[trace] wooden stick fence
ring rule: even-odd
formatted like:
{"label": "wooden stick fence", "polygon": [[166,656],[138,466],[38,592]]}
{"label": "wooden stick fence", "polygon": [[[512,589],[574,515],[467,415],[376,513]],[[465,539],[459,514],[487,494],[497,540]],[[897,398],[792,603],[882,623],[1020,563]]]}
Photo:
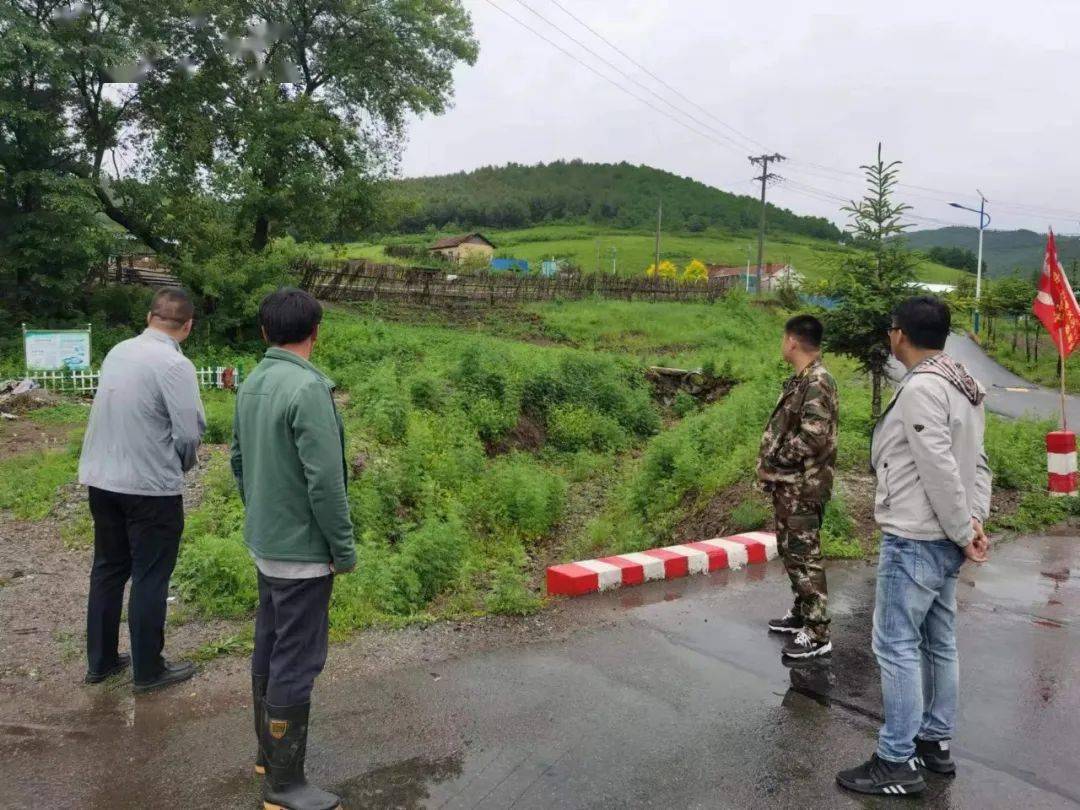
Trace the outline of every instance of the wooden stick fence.
{"label": "wooden stick fence", "polygon": [[428,269],[355,261],[305,262],[298,263],[296,269],[300,285],[318,298],[328,301],[401,300],[413,303],[476,306],[494,306],[559,299],[572,300],[596,296],[624,300],[694,302],[714,300],[742,282],[741,278],[694,282],[645,277],[628,278],[607,274],[569,275],[545,277],[511,273],[468,273],[454,274]]}

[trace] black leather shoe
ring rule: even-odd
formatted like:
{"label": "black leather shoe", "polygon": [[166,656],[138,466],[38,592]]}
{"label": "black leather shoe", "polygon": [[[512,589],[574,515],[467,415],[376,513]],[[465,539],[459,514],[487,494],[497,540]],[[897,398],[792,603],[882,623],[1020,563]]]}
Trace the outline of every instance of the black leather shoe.
{"label": "black leather shoe", "polygon": [[113,676],[122,672],[131,664],[130,654],[120,653],[115,664],[103,672],[93,672],[88,670],[84,679],[84,683],[89,684],[98,684]]}
{"label": "black leather shoe", "polygon": [[133,688],[134,693],[144,693],[163,688],[188,680],[196,673],[196,666],[190,662],[179,662],[175,663],[165,662],[164,669],[153,679],[146,681],[134,681]]}

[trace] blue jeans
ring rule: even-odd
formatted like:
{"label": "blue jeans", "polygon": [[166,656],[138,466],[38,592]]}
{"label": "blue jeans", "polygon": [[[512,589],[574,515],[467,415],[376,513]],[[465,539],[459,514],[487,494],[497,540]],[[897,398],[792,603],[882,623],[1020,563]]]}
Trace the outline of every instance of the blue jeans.
{"label": "blue jeans", "polygon": [[949,540],[917,541],[884,534],[881,545],[873,629],[873,649],[880,667],[885,723],[879,734],[878,757],[893,762],[906,762],[915,754],[914,737],[932,741],[952,739],[958,702],[959,676],[955,630],[957,578],[965,557],[962,549]]}

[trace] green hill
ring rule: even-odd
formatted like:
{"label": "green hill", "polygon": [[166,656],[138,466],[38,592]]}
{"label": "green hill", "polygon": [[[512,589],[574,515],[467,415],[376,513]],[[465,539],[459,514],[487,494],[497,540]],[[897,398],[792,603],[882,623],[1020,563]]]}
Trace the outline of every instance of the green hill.
{"label": "green hill", "polygon": [[[1022,229],[1009,231],[1001,230],[987,230],[984,234],[984,259],[989,277],[999,277],[1011,275],[1018,269],[1024,275],[1041,270],[1046,243],[1046,234]],[[960,227],[946,227],[938,229],[909,232],[905,237],[910,248],[924,251],[936,246],[950,248],[957,247],[976,251],[978,242],[978,232],[976,228]],[[1056,240],[1060,259],[1070,275],[1074,275],[1073,262],[1080,262],[1080,237],[1070,236],[1058,236]]]}
{"label": "green hill", "polygon": [[[731,230],[753,229],[758,223],[760,208],[756,198],[723,191],[700,182],[646,166],[626,164],[598,164],[572,160],[527,166],[514,164],[434,177],[402,179],[394,184],[406,210],[398,222],[402,232],[418,232],[430,228],[442,231],[461,231],[477,229],[516,229],[555,223],[589,224],[628,229],[655,228],[658,202],[662,200],[665,230],[701,233],[710,227]],[[771,230],[835,241],[842,234],[834,224],[821,217],[802,216],[770,205],[767,212]]]}
{"label": "green hill", "polygon": [[[561,259],[587,273],[599,270],[630,276],[641,274],[654,259],[655,233],[642,229],[623,229],[603,226],[559,224],[511,230],[484,229],[483,233],[496,245],[496,255],[528,260],[535,269],[541,260],[552,258]],[[756,233],[751,230],[728,232],[713,228],[699,233],[668,231],[665,227],[661,241],[661,256],[681,267],[694,258],[713,264],[745,266],[749,254],[756,263]],[[821,279],[831,268],[836,268],[853,249],[838,242],[770,231],[766,244],[765,261],[777,263],[789,263],[811,280]],[[381,243],[357,243],[313,246],[316,255],[340,258],[364,258],[372,261],[411,264],[416,260],[409,258],[397,258],[385,252],[387,245],[409,245],[420,250],[447,232],[392,236]],[[918,277],[925,282],[956,283],[962,272],[923,259],[917,266]]]}

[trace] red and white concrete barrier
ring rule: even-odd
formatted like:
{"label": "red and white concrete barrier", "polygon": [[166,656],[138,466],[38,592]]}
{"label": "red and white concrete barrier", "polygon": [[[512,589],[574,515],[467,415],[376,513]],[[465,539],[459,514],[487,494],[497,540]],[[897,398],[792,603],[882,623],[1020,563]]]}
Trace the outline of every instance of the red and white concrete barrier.
{"label": "red and white concrete barrier", "polygon": [[1046,439],[1048,467],[1048,488],[1051,495],[1058,496],[1074,496],[1078,494],[1077,453],[1075,433],[1068,431],[1055,431],[1047,434]]}
{"label": "red and white concrete barrier", "polygon": [[552,566],[547,569],[547,589],[549,595],[575,596],[627,586],[636,585],[651,580],[673,579],[697,573],[704,573],[727,568],[736,569],[748,564],[765,562],[777,557],[777,544],[775,534],[768,532],[749,532],[729,537],[682,544],[651,550]]}

